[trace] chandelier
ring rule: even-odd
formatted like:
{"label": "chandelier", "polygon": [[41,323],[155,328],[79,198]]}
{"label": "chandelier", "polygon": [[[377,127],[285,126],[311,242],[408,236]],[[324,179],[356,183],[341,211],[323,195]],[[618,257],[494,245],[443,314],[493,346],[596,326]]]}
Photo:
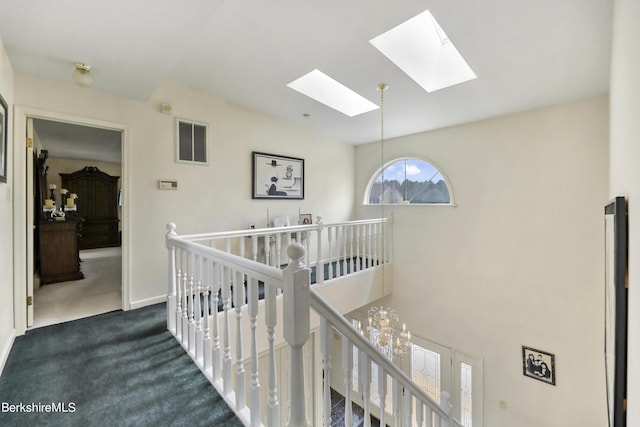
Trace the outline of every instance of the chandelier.
{"label": "chandelier", "polygon": [[[360,324],[360,332],[364,334],[375,347],[391,360],[398,360],[408,353],[410,348],[411,334],[406,328],[406,324],[402,323],[402,328],[399,327],[400,323],[398,313],[395,309],[382,305],[371,307],[368,311],[368,324],[364,332]],[[377,87],[381,95],[381,184],[380,192],[381,216],[384,219],[384,115],[384,91],[389,88],[387,84],[381,83]],[[386,260],[382,261],[382,294],[384,299],[385,291],[385,273],[384,271]],[[383,224],[381,237],[384,248],[385,246],[385,228]]]}

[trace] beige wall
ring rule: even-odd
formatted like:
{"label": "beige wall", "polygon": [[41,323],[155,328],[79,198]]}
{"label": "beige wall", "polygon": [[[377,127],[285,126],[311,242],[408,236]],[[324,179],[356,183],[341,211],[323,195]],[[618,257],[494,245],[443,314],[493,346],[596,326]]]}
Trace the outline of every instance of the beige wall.
{"label": "beige wall", "polygon": [[[340,221],[352,218],[354,191],[354,148],[281,123],[263,115],[228,103],[221,99],[173,82],[164,82],[148,102],[138,102],[106,95],[94,90],[86,90],[70,85],[55,83],[23,75],[15,75],[16,104],[58,113],[123,124],[128,128],[128,138],[123,148],[128,163],[123,165],[123,185],[130,201],[130,262],[131,304],[135,306],[161,301],[166,292],[166,254],[164,239],[167,223],[176,222],[180,234],[243,228],[253,221],[258,227],[266,225],[267,208],[272,216],[281,215],[297,216],[299,208],[303,213],[323,214],[326,221]],[[305,158],[305,200],[251,200],[251,154],[252,150]],[[209,164],[205,166],[176,163],[174,141],[176,117],[209,123],[210,149]],[[177,179],[179,187],[178,191],[157,190],[157,181],[162,178]],[[172,104],[174,116],[159,113],[159,105],[164,102]]]}
{"label": "beige wall", "polygon": [[[454,190],[457,207],[401,206],[386,209],[394,213],[394,291],[389,303],[401,309],[403,319],[417,335],[484,358],[484,425],[490,427],[603,426],[606,416],[603,363],[603,208],[608,199],[608,98],[602,97],[392,140],[385,144],[386,161],[407,155],[428,159],[442,168]],[[555,387],[522,376],[521,345],[547,350],[556,355],[557,383]],[[372,144],[356,148],[358,201],[362,202],[364,188],[380,162],[380,144]],[[361,216],[378,216],[381,207],[359,207]],[[499,400],[507,400],[507,410],[498,409]]]}
{"label": "beige wall", "polygon": [[13,242],[12,199],[12,156],[13,152],[12,145],[12,119],[11,108],[13,104],[13,71],[1,40],[0,42],[0,93],[9,107],[9,129],[6,130],[8,138],[8,150],[7,155],[8,179],[6,183],[0,183],[0,242],[2,242],[0,254],[0,370],[4,364],[14,336],[14,321],[13,263],[12,246]]}
{"label": "beige wall", "polygon": [[625,196],[628,200],[629,242],[629,273],[628,352],[627,356],[628,364],[627,426],[640,426],[640,248],[640,204],[640,129],[638,97],[640,93],[640,82],[637,77],[640,72],[640,52],[638,45],[640,30],[638,23],[640,19],[640,3],[636,0],[614,0],[614,22],[611,79],[611,151],[610,174],[611,178],[610,197]]}

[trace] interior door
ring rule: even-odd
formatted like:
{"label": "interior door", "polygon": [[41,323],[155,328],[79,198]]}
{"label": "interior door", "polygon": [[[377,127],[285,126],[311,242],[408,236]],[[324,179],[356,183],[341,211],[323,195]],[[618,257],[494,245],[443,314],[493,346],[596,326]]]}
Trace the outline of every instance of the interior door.
{"label": "interior door", "polygon": [[27,316],[27,328],[33,325],[33,313],[34,269],[34,229],[35,225],[34,220],[34,154],[33,143],[34,139],[33,126],[33,118],[27,118],[26,141],[26,196],[27,230],[26,243],[26,266],[27,270],[26,274]]}

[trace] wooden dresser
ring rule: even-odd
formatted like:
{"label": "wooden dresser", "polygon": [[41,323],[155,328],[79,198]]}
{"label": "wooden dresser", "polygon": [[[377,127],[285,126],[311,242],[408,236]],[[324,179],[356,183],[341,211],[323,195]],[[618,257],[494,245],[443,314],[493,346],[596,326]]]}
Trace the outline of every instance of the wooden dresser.
{"label": "wooden dresser", "polygon": [[41,283],[44,284],[83,279],[84,275],[80,270],[79,245],[79,234],[81,230],[82,219],[68,219],[63,221],[41,221],[39,225],[40,271]]}
{"label": "wooden dresser", "polygon": [[82,234],[80,241],[80,249],[85,249],[116,246],[120,245],[118,209],[118,185],[119,177],[109,175],[92,166],[87,166],[81,170],[68,174],[60,173],[62,186],[70,192],[77,194],[77,215],[84,219]]}

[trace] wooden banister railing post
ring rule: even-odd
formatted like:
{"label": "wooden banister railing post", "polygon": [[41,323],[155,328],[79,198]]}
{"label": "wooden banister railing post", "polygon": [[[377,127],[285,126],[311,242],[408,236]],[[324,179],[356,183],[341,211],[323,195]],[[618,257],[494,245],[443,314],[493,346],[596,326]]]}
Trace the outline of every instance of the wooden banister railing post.
{"label": "wooden banister railing post", "polygon": [[167,226],[166,244],[168,251],[168,284],[167,303],[166,307],[167,313],[167,328],[174,333],[176,332],[176,297],[177,293],[176,288],[176,275],[175,252],[175,247],[169,244],[169,238],[177,236],[175,223],[169,223]]}
{"label": "wooden banister railing post", "polygon": [[284,337],[291,349],[291,367],[290,376],[291,380],[290,391],[291,400],[290,405],[291,410],[288,427],[305,427],[310,425],[306,418],[305,410],[304,363],[303,346],[308,341],[310,334],[310,270],[301,263],[305,253],[304,246],[294,243],[288,247],[287,251],[290,261],[283,273],[284,303],[283,321]]}

